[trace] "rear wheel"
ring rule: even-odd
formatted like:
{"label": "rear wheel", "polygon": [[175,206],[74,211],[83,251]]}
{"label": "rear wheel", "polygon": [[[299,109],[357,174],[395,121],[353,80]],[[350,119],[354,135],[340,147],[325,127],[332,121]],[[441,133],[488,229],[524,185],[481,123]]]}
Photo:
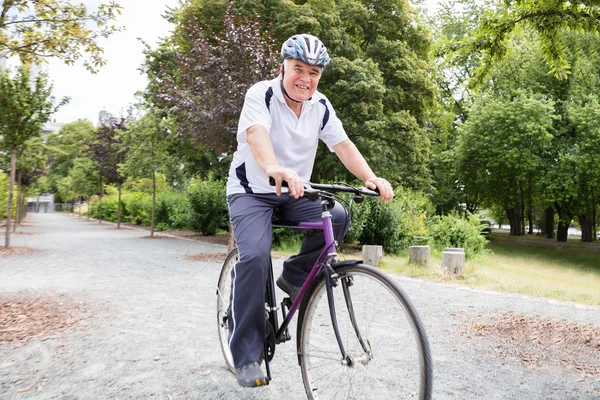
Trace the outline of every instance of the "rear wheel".
{"label": "rear wheel", "polygon": [[342,361],[341,352],[332,326],[325,282],[322,278],[313,288],[301,308],[298,324],[298,353],[306,392],[309,399],[350,398],[405,399],[409,398],[430,399],[432,390],[432,363],[425,331],[414,308],[402,290],[388,277],[372,267],[358,264],[335,269],[339,276],[337,286],[333,288],[336,315],[341,338],[348,358]]}
{"label": "rear wheel", "polygon": [[219,340],[227,367],[231,372],[235,374],[235,368],[232,355],[230,350],[228,341],[229,333],[229,329],[228,310],[230,301],[232,278],[232,273],[234,265],[239,261],[239,254],[236,247],[228,255],[223,265],[217,287],[217,319]]}

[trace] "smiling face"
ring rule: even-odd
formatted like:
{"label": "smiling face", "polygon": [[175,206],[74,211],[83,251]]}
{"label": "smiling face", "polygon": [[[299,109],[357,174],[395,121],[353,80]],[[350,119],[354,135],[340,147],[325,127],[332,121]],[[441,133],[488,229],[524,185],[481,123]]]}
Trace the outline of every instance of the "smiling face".
{"label": "smiling face", "polygon": [[287,59],[282,66],[285,70],[283,82],[284,87],[291,98],[300,101],[305,101],[312,97],[316,90],[318,85],[322,70],[322,68],[317,66],[313,66],[297,60]]}

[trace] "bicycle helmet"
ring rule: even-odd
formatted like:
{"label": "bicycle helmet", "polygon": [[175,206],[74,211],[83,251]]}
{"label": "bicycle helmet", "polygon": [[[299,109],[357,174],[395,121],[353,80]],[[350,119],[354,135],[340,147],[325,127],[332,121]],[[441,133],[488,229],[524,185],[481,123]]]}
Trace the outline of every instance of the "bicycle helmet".
{"label": "bicycle helmet", "polygon": [[283,60],[288,59],[293,59],[298,60],[310,65],[318,66],[324,68],[329,64],[330,58],[324,45],[317,37],[307,34],[298,34],[300,35],[295,35],[286,40],[282,46],[281,53]]}

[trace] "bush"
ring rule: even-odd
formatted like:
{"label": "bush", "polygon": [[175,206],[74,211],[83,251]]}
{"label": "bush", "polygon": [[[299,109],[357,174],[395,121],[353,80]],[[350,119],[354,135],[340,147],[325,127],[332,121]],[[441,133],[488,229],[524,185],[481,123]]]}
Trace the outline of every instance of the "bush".
{"label": "bush", "polygon": [[198,231],[208,236],[216,234],[218,230],[222,229],[224,230],[228,228],[228,209],[226,201],[225,186],[224,182],[209,180],[204,181],[198,180],[193,180],[188,188],[187,193],[191,210],[191,226],[194,231]]}
{"label": "bush", "polygon": [[151,225],[152,196],[141,192],[135,192],[131,193],[126,193],[121,196],[124,204],[125,213],[124,220],[125,221],[138,225],[143,225],[147,226]]}
{"label": "bush", "polygon": [[156,226],[161,225],[162,230],[177,229],[189,229],[191,226],[192,219],[191,221],[190,203],[189,198],[185,192],[180,192],[168,190],[158,193],[157,192],[156,207]]}
{"label": "bush", "polygon": [[398,188],[395,192],[395,198],[392,203],[385,205],[377,198],[370,197],[365,199],[364,203],[353,207],[352,225],[345,242],[353,242],[357,241],[362,245],[382,245],[385,251],[389,253],[396,253],[421,240],[426,234],[424,223],[427,213],[433,211],[433,205],[423,194],[406,189]]}
{"label": "bush", "polygon": [[444,248],[464,248],[465,252],[465,257],[468,259],[484,251],[486,240],[481,234],[483,227],[477,216],[473,215],[464,218],[454,214],[442,216],[436,215],[426,221],[426,225],[428,230],[428,234],[432,239],[432,248],[438,251],[443,251]]}

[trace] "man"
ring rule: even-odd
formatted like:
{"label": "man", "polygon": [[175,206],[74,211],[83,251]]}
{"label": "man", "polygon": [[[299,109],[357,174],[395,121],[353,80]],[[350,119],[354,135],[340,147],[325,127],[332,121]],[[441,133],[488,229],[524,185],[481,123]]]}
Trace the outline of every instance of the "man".
{"label": "man", "polygon": [[[283,44],[281,52],[283,60],[278,77],[270,81],[259,82],[248,90],[240,117],[237,134],[238,148],[234,155],[227,185],[227,196],[232,226],[240,257],[232,272],[232,291],[229,315],[229,343],[237,373],[237,380],[240,385],[250,387],[267,384],[259,363],[265,337],[265,285],[269,263],[272,235],[271,218],[275,209],[279,209],[281,220],[319,221],[321,217],[321,204],[303,198],[304,182],[308,182],[312,171],[319,138],[336,154],[349,171],[364,182],[367,187],[379,190],[382,200],[386,202],[393,198],[393,192],[389,182],[375,175],[353,143],[349,140],[327,97],[316,91],[323,70],[330,61],[326,48],[320,40],[308,34],[294,35]],[[323,247],[324,239],[322,232],[309,232],[303,242],[299,254],[285,261],[283,273],[277,280],[277,285],[294,299]],[[342,241],[348,227],[345,210],[338,204],[331,210],[337,240]],[[269,186],[269,177],[275,178],[275,187]],[[289,188],[281,188],[284,180]]]}

